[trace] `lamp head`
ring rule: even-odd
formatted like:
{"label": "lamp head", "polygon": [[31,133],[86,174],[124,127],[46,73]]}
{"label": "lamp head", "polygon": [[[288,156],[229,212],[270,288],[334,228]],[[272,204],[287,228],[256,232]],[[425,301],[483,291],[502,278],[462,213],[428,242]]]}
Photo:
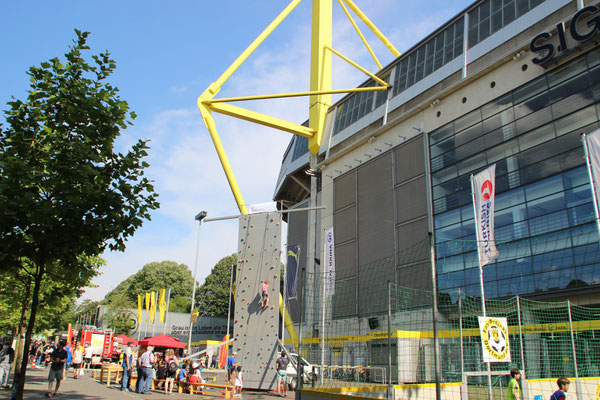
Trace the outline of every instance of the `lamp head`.
{"label": "lamp head", "polygon": [[202,211],[195,216],[195,220],[200,221],[201,221],[207,216],[207,212],[206,211]]}

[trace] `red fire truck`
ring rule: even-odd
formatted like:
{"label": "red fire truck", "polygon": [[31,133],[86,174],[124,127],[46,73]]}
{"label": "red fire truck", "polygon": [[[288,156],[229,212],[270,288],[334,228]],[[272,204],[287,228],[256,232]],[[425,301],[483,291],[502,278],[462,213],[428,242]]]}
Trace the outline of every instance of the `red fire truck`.
{"label": "red fire truck", "polygon": [[110,361],[113,356],[116,352],[116,348],[113,347],[114,343],[114,332],[109,329],[98,329],[92,326],[87,326],[82,328],[78,335],[76,335],[80,344],[85,347],[86,344],[93,349],[92,364],[98,364],[104,361]]}

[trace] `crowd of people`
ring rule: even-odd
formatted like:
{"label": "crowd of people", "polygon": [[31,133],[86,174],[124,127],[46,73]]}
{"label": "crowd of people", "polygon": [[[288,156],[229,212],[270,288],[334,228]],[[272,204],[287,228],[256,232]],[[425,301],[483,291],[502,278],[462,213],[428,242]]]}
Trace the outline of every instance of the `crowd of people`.
{"label": "crowd of people", "polygon": [[[191,384],[201,384],[205,382],[202,376],[203,369],[208,368],[210,360],[208,354],[202,355],[198,361],[183,357],[173,349],[167,349],[163,351],[155,351],[154,346],[139,346],[134,349],[133,342],[129,342],[120,355],[120,363],[123,369],[121,391],[134,391],[141,394],[149,393],[153,379],[159,379],[158,388],[163,390],[166,395],[172,394],[175,384],[188,390]],[[131,380],[134,370],[136,378],[134,387]],[[215,366],[216,355],[210,365]]]}

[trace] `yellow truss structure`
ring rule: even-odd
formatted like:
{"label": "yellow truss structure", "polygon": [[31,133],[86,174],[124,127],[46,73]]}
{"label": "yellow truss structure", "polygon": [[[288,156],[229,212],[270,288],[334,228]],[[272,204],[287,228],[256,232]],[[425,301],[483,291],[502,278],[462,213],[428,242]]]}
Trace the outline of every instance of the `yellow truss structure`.
{"label": "yellow truss structure", "polygon": [[[249,214],[215,126],[212,112],[220,113],[308,138],[308,148],[312,155],[316,155],[320,147],[327,111],[331,104],[331,95],[336,94],[367,91],[387,90],[389,86],[386,82],[334,49],[332,45],[332,0],[313,0],[312,9],[312,27],[310,81],[310,91],[214,99],[222,86],[259,46],[302,0],[292,0],[289,4],[264,30],[215,82],[211,84],[197,100],[197,104],[211,137],[235,199],[241,214]],[[309,127],[249,110],[226,103],[241,101],[297,97],[309,96]],[[332,53],[373,79],[379,86],[344,89],[332,89]],[[357,6],[352,0],[337,0],[377,65],[381,69],[381,65],[370,46],[346,7],[350,8],[397,58],[400,53]],[[283,300],[280,294],[280,310],[284,316],[284,323],[293,343],[298,344],[298,338],[289,314],[283,313]]]}
{"label": "yellow truss structure", "polygon": [[[241,214],[248,214],[247,209],[216,129],[212,112],[220,113],[308,138],[308,148],[313,155],[317,153],[320,147],[327,110],[331,104],[331,95],[335,94],[368,91],[387,90],[390,86],[384,81],[339,52],[332,48],[332,0],[313,0],[310,81],[310,91],[214,99],[222,86],[259,46],[302,0],[293,0],[265,29],[214,83],[210,85],[198,99],[197,104],[206,125],[209,131],[227,179]],[[309,127],[228,104],[232,102],[295,97],[309,96]],[[332,89],[332,53],[375,80],[380,86],[345,89]],[[337,0],[377,65],[381,70],[381,65],[367,41],[349,12],[346,5],[358,16],[396,57],[400,56],[399,52],[358,7],[352,0]]]}

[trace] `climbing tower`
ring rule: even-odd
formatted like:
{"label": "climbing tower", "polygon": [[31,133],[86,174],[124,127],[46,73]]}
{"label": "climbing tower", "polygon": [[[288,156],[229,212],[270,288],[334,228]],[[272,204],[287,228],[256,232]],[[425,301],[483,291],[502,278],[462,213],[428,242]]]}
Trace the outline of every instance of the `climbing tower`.
{"label": "climbing tower", "polygon": [[[238,258],[235,287],[234,335],[233,350],[238,353],[237,360],[243,368],[243,379],[245,388],[269,390],[275,388],[275,376],[274,364],[277,357],[277,344],[279,320],[279,313],[281,230],[281,214],[277,212],[272,213],[248,214],[239,217],[239,233]],[[268,291],[270,299],[268,307],[261,308],[261,284],[265,281],[270,281]]]}

